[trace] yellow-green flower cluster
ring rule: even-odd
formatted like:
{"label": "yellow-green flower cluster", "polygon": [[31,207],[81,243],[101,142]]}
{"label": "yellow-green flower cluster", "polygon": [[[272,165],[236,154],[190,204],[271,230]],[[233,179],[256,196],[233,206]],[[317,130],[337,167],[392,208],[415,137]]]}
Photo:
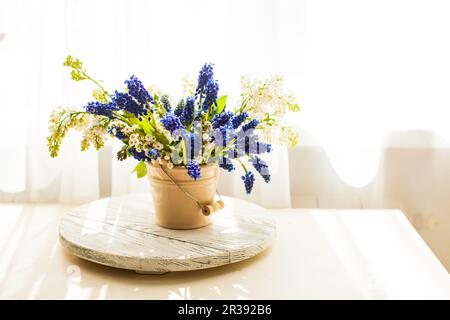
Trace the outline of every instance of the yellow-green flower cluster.
{"label": "yellow-green flower cluster", "polygon": [[81,150],[83,151],[88,150],[90,146],[94,146],[97,150],[103,147],[108,136],[108,128],[109,122],[105,121],[104,117],[93,115],[88,113],[66,108],[59,108],[52,112],[49,122],[49,129],[50,135],[47,139],[48,146],[51,157],[57,157],[63,139],[71,128],[72,129],[82,132]]}
{"label": "yellow-green flower cluster", "polygon": [[79,59],[75,59],[71,56],[69,55],[64,62],[63,65],[64,66],[72,68],[71,75],[72,79],[75,81],[79,81],[88,79],[88,78],[82,68],[82,63]]}
{"label": "yellow-green flower cluster", "polygon": [[50,116],[49,123],[49,130],[50,134],[47,140],[48,146],[50,153],[50,157],[57,157],[60,147],[62,140],[66,135],[69,129],[83,130],[87,124],[87,114],[83,112],[65,108],[60,108],[53,111]]}
{"label": "yellow-green flower cluster", "polygon": [[285,126],[280,126],[273,128],[270,130],[265,129],[261,129],[261,134],[262,140],[267,141],[271,141],[271,143],[286,146],[290,148],[293,148],[297,146],[299,142],[299,137],[298,133],[295,129],[290,126],[284,125]]}
{"label": "yellow-green flower cluster", "polygon": [[107,93],[104,91],[98,89],[94,89],[92,93],[93,98],[97,101],[103,103],[107,103],[108,101]]}
{"label": "yellow-green flower cluster", "polygon": [[83,138],[81,142],[81,150],[84,151],[90,148],[91,144],[97,151],[105,145],[105,142],[108,137],[108,128],[109,122],[105,121],[103,117],[98,116],[94,115],[86,115],[85,118],[87,118],[87,123],[83,130]]}
{"label": "yellow-green flower cluster", "polygon": [[182,92],[184,96],[193,96],[195,93],[196,85],[187,75],[182,78]]}

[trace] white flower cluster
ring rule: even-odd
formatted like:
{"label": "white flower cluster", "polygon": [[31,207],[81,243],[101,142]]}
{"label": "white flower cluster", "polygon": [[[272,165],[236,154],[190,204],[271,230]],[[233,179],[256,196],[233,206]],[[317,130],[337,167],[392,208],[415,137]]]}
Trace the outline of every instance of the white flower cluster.
{"label": "white flower cluster", "polygon": [[[136,124],[129,126],[124,126],[119,123],[112,131],[112,135],[116,135],[118,129],[119,131],[127,137],[127,146],[132,148],[139,153],[143,151],[147,153],[148,151],[153,149],[158,151],[162,156],[157,160],[161,163],[164,159],[167,161],[171,159],[170,154],[167,150],[164,150],[164,145],[156,139],[154,135],[148,134],[144,134],[139,128]],[[170,136],[170,132],[164,129],[165,130],[161,130],[164,135]],[[172,162],[167,166],[173,167]],[[153,159],[152,162],[156,162]]]}
{"label": "white flower cluster", "polygon": [[[156,121],[156,126],[155,126],[157,131],[161,133],[170,144],[173,140],[173,139],[172,135],[169,130],[165,129],[165,127],[158,121],[157,123]],[[155,119],[159,119],[159,118],[155,116]]]}
{"label": "white flower cluster", "polygon": [[83,132],[82,150],[85,150],[92,144],[99,148],[104,145],[104,141],[106,133],[106,128],[97,122],[101,117],[74,110],[76,109],[64,108],[58,108],[52,112],[49,121],[49,129],[50,135],[47,139],[51,157],[56,157],[58,154],[62,140],[66,135],[69,129],[74,129]]}
{"label": "white flower cluster", "polygon": [[[131,126],[122,127],[118,129],[114,128],[114,130],[119,130],[128,137],[128,146],[134,148],[138,152],[147,151],[151,149],[163,150],[163,144],[157,141],[153,135],[149,134],[143,134],[141,130],[139,130],[137,125],[135,124]],[[111,133],[116,134],[114,131]]]}
{"label": "white flower cluster", "polygon": [[256,118],[260,123],[258,127],[264,137],[264,141],[277,144],[286,145],[293,147],[297,145],[298,141],[298,134],[295,129],[285,123],[285,117],[286,113],[299,111],[300,109],[293,96],[284,92],[283,85],[283,77],[279,76],[275,76],[263,81],[252,79],[245,76],[241,78],[241,109],[247,111],[252,118]]}
{"label": "white flower cluster", "polygon": [[109,122],[105,122],[103,117],[98,116],[94,115],[86,114],[84,117],[86,123],[81,130],[82,132],[83,138],[81,142],[81,150],[83,151],[88,149],[92,145],[98,150],[103,147],[108,137],[108,131],[107,127]]}
{"label": "white flower cluster", "polygon": [[183,96],[191,96],[195,94],[196,85],[195,84],[189,77],[190,76],[185,75],[182,79],[182,92]]}
{"label": "white flower cluster", "polygon": [[70,129],[74,129],[82,133],[81,150],[84,151],[88,149],[92,146],[98,150],[104,146],[108,136],[108,127],[111,123],[109,121],[105,121],[105,118],[100,116],[78,111],[70,108],[59,108],[52,112],[49,121],[49,129],[50,135],[47,139],[51,157],[56,157],[58,154],[62,140]]}

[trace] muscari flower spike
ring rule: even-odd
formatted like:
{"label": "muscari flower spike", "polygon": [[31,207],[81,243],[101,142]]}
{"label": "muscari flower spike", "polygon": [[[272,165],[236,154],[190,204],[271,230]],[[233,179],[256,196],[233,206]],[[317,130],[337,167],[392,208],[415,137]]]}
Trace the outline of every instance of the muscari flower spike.
{"label": "muscari flower spike", "polygon": [[147,154],[148,158],[153,159],[151,160],[156,160],[161,157],[161,155],[158,149],[151,149],[147,151]]}
{"label": "muscari flower spike", "polygon": [[199,180],[197,179],[201,178],[200,166],[196,161],[190,160],[192,161],[189,161],[186,167],[187,169],[188,175],[194,179],[195,180]]}
{"label": "muscari flower spike", "polygon": [[173,113],[169,112],[167,112],[165,116],[160,120],[163,125],[166,129],[172,133],[176,130],[179,129],[183,129],[185,128],[178,117],[176,117]]}
{"label": "muscari flower spike", "polygon": [[259,123],[259,121],[255,119],[252,119],[251,121],[242,126],[242,129],[245,133],[248,130],[255,129]]}
{"label": "muscari flower spike", "polygon": [[170,112],[171,111],[171,107],[168,95],[163,95],[161,98],[161,102],[162,102],[164,107],[167,112]]}
{"label": "muscari flower spike", "polygon": [[248,118],[249,114],[246,112],[244,112],[240,114],[234,116],[232,120],[232,125],[234,129],[236,129]]}
{"label": "muscari flower spike", "polygon": [[177,117],[181,117],[182,114],[185,106],[185,102],[184,99],[181,99],[177,105],[174,111],[174,113]]}
{"label": "muscari flower spike", "polygon": [[250,160],[249,158],[249,162],[251,162],[254,167],[259,173],[263,178],[266,183],[267,183],[270,181],[271,177],[269,172],[268,165],[263,160],[256,156],[253,156]]}
{"label": "muscari flower spike", "polygon": [[213,70],[213,64],[209,63],[206,63],[201,69],[199,73],[198,80],[198,82],[196,90],[196,96],[203,93],[208,82],[212,80],[213,80],[214,75]]}
{"label": "muscari flower spike", "polygon": [[255,178],[253,173],[249,171],[242,176],[242,180],[244,181],[244,184],[246,191],[247,194],[250,194],[252,190],[254,184]]}
{"label": "muscari flower spike", "polygon": [[145,105],[145,104],[153,102],[153,98],[148,91],[147,91],[142,83],[136,76],[132,75],[129,80],[126,80],[125,83],[127,86],[129,94],[141,104]]}
{"label": "muscari flower spike", "polygon": [[230,120],[233,116],[233,113],[228,111],[224,111],[219,114],[217,114],[213,117],[212,122],[213,123],[212,127],[215,129],[226,125]]}
{"label": "muscari flower spike", "polygon": [[113,104],[109,103],[93,102],[89,102],[84,108],[86,112],[97,115],[106,116],[111,118],[114,110],[116,110],[116,108]]}
{"label": "muscari flower spike", "polygon": [[139,118],[142,116],[147,114],[147,109],[143,106],[137,103],[130,94],[126,93],[123,93],[116,91],[112,97],[112,100],[113,104],[117,106],[117,108],[125,110],[129,112]]}
{"label": "muscari flower spike", "polygon": [[108,131],[111,135],[119,139],[120,140],[124,140],[128,138],[124,133],[122,133],[121,129],[116,126],[113,127],[108,130]]}
{"label": "muscari flower spike", "polygon": [[184,109],[182,111],[181,116],[180,118],[183,124],[187,126],[191,124],[194,118],[195,108],[194,110],[195,102],[195,98],[193,97],[187,97],[186,100],[184,107]]}
{"label": "muscari flower spike", "polygon": [[134,148],[130,148],[128,151],[130,155],[132,155],[136,160],[141,161],[146,161],[147,159],[145,152],[146,151],[137,152]]}
{"label": "muscari flower spike", "polygon": [[210,79],[207,83],[205,87],[204,93],[205,97],[203,102],[202,105],[202,109],[205,113],[213,104],[217,104],[217,99],[219,87],[218,83],[214,79]]}
{"label": "muscari flower spike", "polygon": [[202,110],[198,110],[197,115],[196,113],[195,120],[197,121],[201,121],[201,119],[203,115],[204,114]]}
{"label": "muscari flower spike", "polygon": [[219,167],[223,169],[228,171],[229,172],[233,171],[235,168],[232,162],[226,158],[225,157],[221,157],[219,160]]}

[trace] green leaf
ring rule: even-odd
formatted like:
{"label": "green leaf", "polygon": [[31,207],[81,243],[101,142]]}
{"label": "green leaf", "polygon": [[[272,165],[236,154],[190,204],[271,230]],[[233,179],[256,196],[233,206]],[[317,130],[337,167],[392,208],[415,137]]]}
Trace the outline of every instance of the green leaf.
{"label": "green leaf", "polygon": [[147,167],[145,163],[146,162],[140,161],[133,170],[132,173],[136,172],[138,178],[141,178],[147,175]]}
{"label": "green leaf", "polygon": [[131,113],[125,110],[123,110],[123,113],[126,118],[133,124],[139,124],[139,122],[140,122],[138,118],[137,118]]}
{"label": "green leaf", "polygon": [[141,122],[142,128],[145,133],[148,134],[154,134],[154,129],[150,124],[148,120],[144,120],[142,121]]}
{"label": "green leaf", "polygon": [[220,114],[224,109],[226,104],[227,99],[227,95],[223,95],[225,96],[222,96],[217,99],[217,103],[216,114]]}
{"label": "green leaf", "polygon": [[159,132],[155,132],[154,135],[158,141],[162,143],[165,146],[169,145],[169,141],[168,140],[163,134]]}

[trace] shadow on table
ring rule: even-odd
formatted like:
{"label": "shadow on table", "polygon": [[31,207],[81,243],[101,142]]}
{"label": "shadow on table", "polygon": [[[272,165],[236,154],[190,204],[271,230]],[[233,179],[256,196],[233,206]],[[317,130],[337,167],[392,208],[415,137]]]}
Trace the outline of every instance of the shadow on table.
{"label": "shadow on table", "polygon": [[[200,270],[177,272],[171,272],[160,275],[152,275],[138,274],[132,270],[119,269],[94,263],[77,257],[63,250],[63,256],[69,265],[67,270],[68,276],[68,284],[86,288],[101,288],[102,284],[108,286],[105,293],[98,292],[98,297],[92,295],[84,298],[93,299],[105,298],[112,299],[198,299],[207,297],[211,299],[221,299],[225,297],[234,296],[244,299],[248,297],[249,292],[245,285],[246,276],[241,274],[242,269],[254,266],[264,260],[271,252],[272,247],[252,258],[242,261],[223,266]],[[149,291],[148,295],[139,291]],[[195,293],[191,289],[195,285]]]}

